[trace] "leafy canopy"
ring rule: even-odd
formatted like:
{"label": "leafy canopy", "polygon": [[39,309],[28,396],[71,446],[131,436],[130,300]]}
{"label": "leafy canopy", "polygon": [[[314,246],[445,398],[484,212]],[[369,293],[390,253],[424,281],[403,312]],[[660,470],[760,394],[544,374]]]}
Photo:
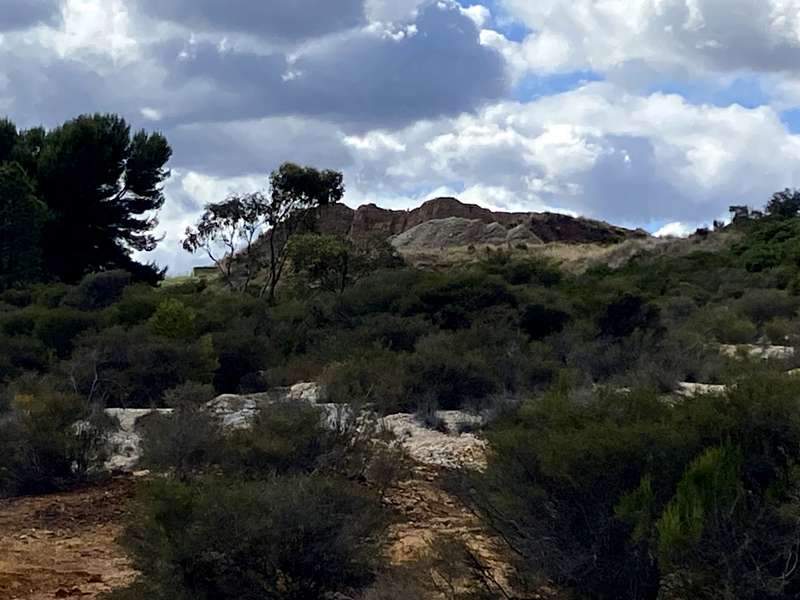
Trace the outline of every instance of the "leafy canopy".
{"label": "leafy canopy", "polygon": [[[52,217],[45,225],[41,244],[45,276],[74,283],[90,272],[119,268],[127,269],[138,279],[156,282],[162,274],[152,265],[144,266],[131,259],[132,251],[152,251],[160,240],[152,233],[157,224],[154,214],[164,203],[162,185],[170,174],[165,165],[171,157],[171,148],[162,134],[141,131],[131,134],[130,127],[122,117],[111,114],[83,115],[50,131],[39,128],[18,132],[10,121],[0,121],[0,164],[16,164],[30,180],[33,192],[48,208]],[[17,227],[25,227],[26,213],[22,212]]]}
{"label": "leafy canopy", "polygon": [[[239,196],[234,195],[221,202],[209,204],[195,227],[187,229],[183,244],[186,250],[193,253],[203,249],[216,264],[230,288],[239,291],[246,291],[258,272],[265,271],[265,278],[258,295],[267,296],[273,303],[277,286],[287,261],[289,240],[300,229],[312,227],[317,209],[339,201],[344,195],[343,177],[341,173],[329,170],[321,171],[311,167],[303,167],[286,162],[270,175],[270,197],[260,192]],[[265,231],[267,251],[255,247],[256,239]],[[223,248],[220,256],[218,248]]]}

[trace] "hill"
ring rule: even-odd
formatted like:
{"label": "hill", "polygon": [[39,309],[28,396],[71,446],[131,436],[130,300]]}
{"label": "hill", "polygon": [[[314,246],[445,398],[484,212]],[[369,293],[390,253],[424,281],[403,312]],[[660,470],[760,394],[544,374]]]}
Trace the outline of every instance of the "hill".
{"label": "hill", "polygon": [[[520,227],[530,232],[531,238],[546,243],[554,242],[575,243],[615,243],[629,239],[639,239],[648,237],[647,232],[614,226],[604,222],[556,213],[514,212],[493,211],[476,205],[464,203],[453,197],[442,197],[429,200],[414,210],[388,210],[369,203],[354,210],[339,202],[322,210],[318,229],[323,233],[349,234],[382,233],[387,237],[398,236],[426,223],[456,218],[468,221],[476,221],[487,225],[498,224],[508,232]],[[425,244],[444,246],[451,245],[449,237],[443,232],[436,242],[429,237]]]}

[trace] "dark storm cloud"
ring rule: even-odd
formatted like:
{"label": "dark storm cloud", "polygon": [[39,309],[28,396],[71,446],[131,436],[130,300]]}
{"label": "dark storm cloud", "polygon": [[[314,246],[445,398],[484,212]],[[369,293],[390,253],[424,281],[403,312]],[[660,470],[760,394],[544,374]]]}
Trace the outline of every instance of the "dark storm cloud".
{"label": "dark storm cloud", "polygon": [[24,29],[42,23],[51,23],[57,21],[60,15],[61,2],[57,0],[0,0],[0,32]]}
{"label": "dark storm cloud", "polygon": [[[476,25],[453,6],[433,4],[423,10],[417,19],[415,31],[399,39],[374,30],[359,30],[318,44],[294,62],[279,54],[257,54],[228,50],[207,42],[186,45],[182,42],[170,42],[154,47],[152,57],[169,72],[167,85],[174,89],[186,88],[187,98],[167,111],[168,119],[178,122],[213,120],[253,119],[281,115],[311,116],[335,120],[350,128],[399,126],[421,118],[432,118],[471,110],[485,102],[502,96],[508,90],[504,59],[495,50],[481,45]],[[199,96],[188,92],[190,85],[206,84],[214,92]]]}
{"label": "dark storm cloud", "polygon": [[288,161],[341,170],[351,165],[353,161],[350,149],[345,146],[335,125],[307,119],[287,118],[277,118],[260,121],[235,123],[211,123],[181,126],[170,131],[169,138],[175,152],[172,164],[175,168],[192,170],[218,177],[233,177],[257,173],[266,174],[283,162]]}
{"label": "dark storm cloud", "polygon": [[468,111],[486,101],[500,97],[508,90],[504,60],[496,51],[480,44],[478,31],[474,23],[455,7],[430,4],[420,12],[416,24],[417,32],[399,41],[365,32],[331,42],[300,58],[293,67],[301,75],[288,83],[292,102],[306,113],[378,123],[399,123]]}
{"label": "dark storm cloud", "polygon": [[132,105],[129,98],[121,97],[122,81],[110,81],[88,66],[78,61],[66,58],[52,57],[43,54],[17,53],[11,50],[0,50],[0,62],[3,66],[0,73],[5,80],[5,85],[0,87],[0,105],[6,104],[6,112],[21,127],[40,125],[51,127],[83,113],[94,112],[130,112]]}
{"label": "dark storm cloud", "polygon": [[[626,222],[632,215],[644,222],[666,217],[674,219],[696,219],[696,208],[686,194],[669,181],[671,173],[664,170],[657,159],[653,140],[645,137],[628,135],[607,135],[600,138],[593,138],[593,142],[603,147],[604,151],[591,169],[574,178],[572,182],[578,184],[582,191],[575,206],[565,206],[592,216],[600,216],[613,222]],[[565,202],[563,197],[550,197],[551,202]]]}
{"label": "dark storm cloud", "polygon": [[280,40],[295,41],[316,37],[358,26],[365,22],[363,0],[139,0],[139,5],[146,14],[192,28],[198,28],[211,31],[226,31],[248,33]]}

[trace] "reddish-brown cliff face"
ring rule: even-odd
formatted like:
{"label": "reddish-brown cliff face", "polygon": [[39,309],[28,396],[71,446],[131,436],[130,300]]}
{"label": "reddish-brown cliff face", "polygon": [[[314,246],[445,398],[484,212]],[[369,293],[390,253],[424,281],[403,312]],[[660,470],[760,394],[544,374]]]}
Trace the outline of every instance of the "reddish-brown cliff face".
{"label": "reddish-brown cliff face", "polygon": [[509,228],[526,224],[536,236],[545,242],[586,243],[609,243],[637,237],[647,237],[647,233],[641,230],[632,230],[614,226],[603,222],[552,213],[520,213],[494,212],[476,205],[462,203],[455,198],[435,198],[410,211],[382,209],[372,203],[354,210],[340,203],[323,209],[318,225],[320,232],[346,234],[381,233],[388,237],[400,234],[428,221],[456,217],[490,223],[499,223]]}

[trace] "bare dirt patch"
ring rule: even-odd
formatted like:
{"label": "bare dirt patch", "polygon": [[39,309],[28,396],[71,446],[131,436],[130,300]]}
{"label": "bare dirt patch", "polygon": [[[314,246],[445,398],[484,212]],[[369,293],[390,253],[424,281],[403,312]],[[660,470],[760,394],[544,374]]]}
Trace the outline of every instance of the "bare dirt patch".
{"label": "bare dirt patch", "polygon": [[40,600],[56,598],[73,598],[94,599],[104,592],[127,585],[135,578],[136,573],[116,541],[122,530],[127,513],[128,500],[133,496],[134,483],[131,479],[115,479],[96,487],[65,493],[0,501],[0,598],[11,600]]}

